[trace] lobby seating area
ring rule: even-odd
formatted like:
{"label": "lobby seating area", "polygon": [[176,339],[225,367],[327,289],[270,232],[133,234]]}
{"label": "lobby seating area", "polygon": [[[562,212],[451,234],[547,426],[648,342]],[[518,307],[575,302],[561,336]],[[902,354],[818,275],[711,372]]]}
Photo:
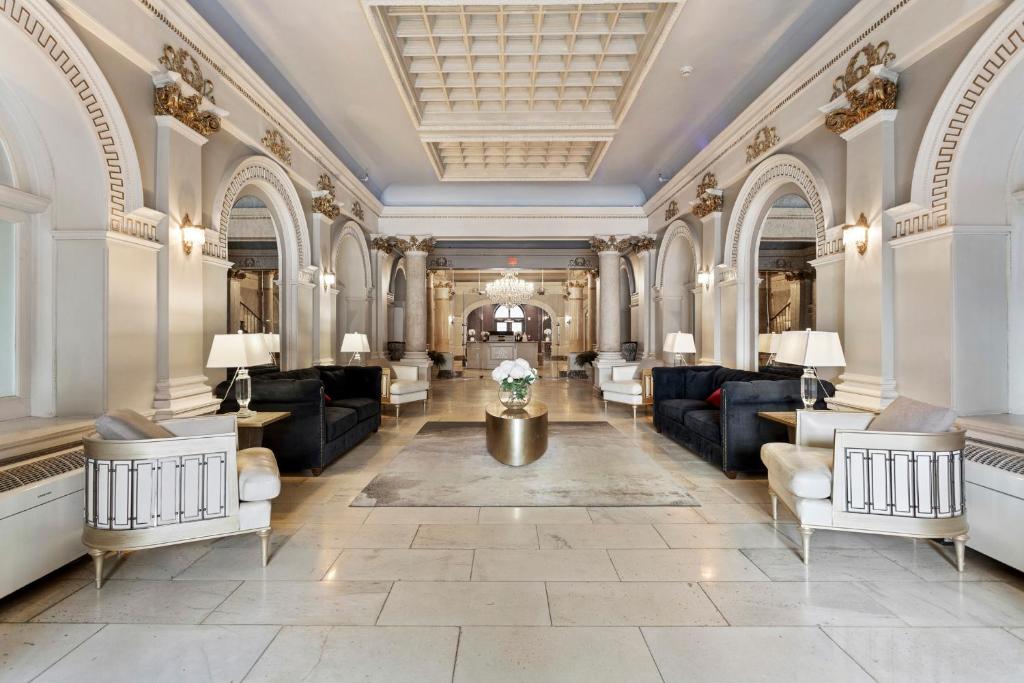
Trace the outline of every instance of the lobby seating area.
{"label": "lobby seating area", "polygon": [[1015,682],[1024,679],[1024,116],[1024,0],[437,0],[302,0],[0,0],[0,683],[115,681],[451,683]]}

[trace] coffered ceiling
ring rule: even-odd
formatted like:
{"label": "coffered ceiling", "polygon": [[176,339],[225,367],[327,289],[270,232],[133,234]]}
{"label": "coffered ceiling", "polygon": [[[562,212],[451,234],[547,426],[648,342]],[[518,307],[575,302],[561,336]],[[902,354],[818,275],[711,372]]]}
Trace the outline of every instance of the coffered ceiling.
{"label": "coffered ceiling", "polygon": [[[362,0],[382,51],[438,177],[443,180],[584,180],[591,177],[629,106],[682,3],[678,0],[660,2],[580,0],[576,2],[412,5],[393,0]],[[435,141],[431,134],[444,132],[445,141]]]}
{"label": "coffered ceiling", "polygon": [[[369,175],[368,186],[390,206],[637,206],[659,189],[658,174],[673,175],[843,16],[858,0],[493,0],[486,2],[435,0],[427,4],[379,0],[187,0],[191,5],[345,162],[357,176]],[[679,74],[683,65],[694,67],[689,78]]]}

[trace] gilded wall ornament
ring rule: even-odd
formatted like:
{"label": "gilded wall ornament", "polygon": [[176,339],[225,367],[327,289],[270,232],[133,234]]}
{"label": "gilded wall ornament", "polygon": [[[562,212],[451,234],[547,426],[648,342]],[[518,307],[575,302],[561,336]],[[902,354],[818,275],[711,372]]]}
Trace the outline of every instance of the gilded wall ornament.
{"label": "gilded wall ornament", "polygon": [[169,45],[165,45],[162,56],[157,60],[167,70],[178,74],[184,82],[188,84],[201,98],[206,97],[212,104],[216,104],[213,94],[213,82],[205,78],[197,61],[188,51],[183,48],[176,49]]}
{"label": "gilded wall ornament", "polygon": [[748,145],[746,152],[746,162],[750,162],[763,155],[775,146],[779,144],[780,140],[775,127],[769,127],[765,126],[756,133],[752,144]]}
{"label": "gilded wall ornament", "polygon": [[394,252],[394,244],[387,238],[378,236],[373,238],[370,243],[370,248],[373,250],[381,251],[388,255]]}
{"label": "gilded wall ornament", "polygon": [[649,235],[644,235],[630,238],[630,248],[634,253],[639,254],[647,252],[653,249],[655,245],[655,239]]}
{"label": "gilded wall ornament", "polygon": [[351,212],[353,216],[359,220],[364,220],[364,210],[359,201],[354,201],[351,206]]}
{"label": "gilded wall ornament", "polygon": [[278,130],[267,130],[261,142],[270,152],[285,164],[290,165],[292,152],[290,148],[287,144],[283,135]]}
{"label": "gilded wall ornament", "polygon": [[654,249],[655,241],[651,235],[640,235],[638,236],[632,236],[620,239],[615,236],[603,237],[593,237],[590,241],[592,249],[598,253],[610,251],[615,251],[621,254],[632,252],[638,254]]}
{"label": "gilded wall ornament", "polygon": [[717,187],[717,178],[713,173],[707,172],[703,177],[697,188],[696,199],[691,206],[691,211],[697,218],[702,218],[713,212],[722,211],[723,201],[723,196],[721,191]]}
{"label": "gilded wall ornament", "polygon": [[172,84],[154,89],[154,113],[158,116],[171,116],[195,131],[207,137],[220,129],[220,118],[215,113],[201,109],[202,99],[201,95],[184,95],[179,85]]}
{"label": "gilded wall ornament", "polygon": [[[841,135],[880,110],[896,108],[898,89],[895,74],[886,68],[895,58],[886,40],[877,45],[867,44],[851,58],[843,75],[835,78],[830,104],[822,108],[826,113],[825,127],[829,130]],[[870,77],[865,88],[861,84]]]}
{"label": "gilded wall ornament", "polygon": [[666,209],[665,214],[665,221],[667,221],[679,213],[679,205],[677,201],[673,199],[669,203]]}
{"label": "gilded wall ornament", "polygon": [[371,248],[390,254],[396,251],[400,251],[404,253],[411,252],[424,252],[429,253],[433,250],[434,244],[434,240],[432,236],[419,237],[412,235],[407,238],[403,238],[392,236],[382,236],[376,237],[371,240]]}
{"label": "gilded wall ornament", "polygon": [[335,188],[328,173],[324,173],[320,175],[317,186],[318,190],[314,194],[312,208],[314,212],[319,213],[332,220],[336,219],[340,214],[340,208],[335,201]]}
{"label": "gilded wall ornament", "polygon": [[600,237],[594,237],[590,239],[591,248],[596,252],[618,251],[618,239],[614,236],[610,236],[606,238]]}

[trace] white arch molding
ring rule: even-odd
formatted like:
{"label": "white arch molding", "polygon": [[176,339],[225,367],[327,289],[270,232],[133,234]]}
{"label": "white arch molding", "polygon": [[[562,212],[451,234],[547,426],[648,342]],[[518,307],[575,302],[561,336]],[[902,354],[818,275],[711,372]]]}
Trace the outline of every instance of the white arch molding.
{"label": "white arch molding", "polygon": [[[692,333],[698,348],[698,356],[703,355],[701,330],[702,326],[698,295],[693,290],[696,273],[703,265],[700,245],[694,237],[689,225],[681,219],[675,219],[667,228],[658,249],[654,280],[652,309],[655,317],[651,355],[660,357],[662,340],[667,333],[680,330]],[[680,246],[691,262],[691,271],[689,279],[682,282],[666,284],[669,275],[681,266],[669,258]],[[685,300],[688,305],[686,314],[690,319],[690,330],[682,324],[684,315],[680,302]],[[672,299],[676,299],[677,310],[673,315],[669,307],[673,305]],[[678,291],[668,291],[677,287]]]}
{"label": "white arch molding", "polygon": [[695,239],[688,225],[683,220],[677,220],[669,224],[658,251],[655,280],[655,287],[660,290],[664,285],[666,269],[671,265],[667,262],[667,255],[674,242],[681,239],[685,241],[692,256],[695,272],[702,267],[701,248]]}
{"label": "white arch molding", "polygon": [[356,222],[348,220],[341,228],[332,235],[330,262],[332,268],[336,268],[341,251],[343,238],[351,237],[358,246],[363,266],[364,280],[367,291],[371,290],[373,286],[370,254],[363,231]]}
{"label": "white arch molding", "polygon": [[[307,226],[299,197],[287,174],[278,164],[263,156],[255,155],[243,159],[225,174],[218,189],[213,205],[213,215],[217,221],[218,242],[204,245],[204,254],[226,259],[231,210],[238,198],[250,193],[261,199],[270,211],[277,239],[280,266],[279,275],[282,290],[280,319],[282,323],[281,338],[282,349],[281,354],[283,368],[296,368],[312,362],[312,358],[300,358],[300,290],[308,290],[310,295],[308,305],[312,307],[311,295],[314,285],[309,259],[310,251]],[[305,333],[311,343],[313,333],[311,327]]]}
{"label": "white arch molding", "polygon": [[[559,317],[553,308],[547,303],[535,297],[523,302],[524,305],[531,305],[543,310],[548,314],[553,325],[557,322]],[[494,302],[486,298],[481,298],[464,305],[462,313],[462,321],[466,320],[470,312],[479,308],[487,306],[495,306]]]}
{"label": "white arch molding", "polygon": [[[356,222],[346,220],[344,225],[332,233],[330,268],[336,273],[338,282],[342,290],[336,301],[335,310],[335,323],[337,339],[343,339],[345,333],[358,332],[367,334],[372,346],[374,342],[370,311],[373,289],[370,255],[364,234]],[[352,262],[353,255],[357,263]],[[358,269],[362,272],[352,272]]]}
{"label": "white arch molding", "polygon": [[807,202],[814,218],[817,257],[825,256],[831,247],[827,244],[826,233],[831,226],[833,211],[830,196],[824,181],[818,172],[796,156],[785,154],[778,154],[767,158],[755,167],[741,186],[729,224],[725,252],[727,269],[735,274],[735,314],[736,360],[739,367],[753,369],[757,367],[757,350],[756,339],[758,306],[757,295],[758,261],[757,254],[762,226],[769,210],[777,199],[786,194],[800,194]]}

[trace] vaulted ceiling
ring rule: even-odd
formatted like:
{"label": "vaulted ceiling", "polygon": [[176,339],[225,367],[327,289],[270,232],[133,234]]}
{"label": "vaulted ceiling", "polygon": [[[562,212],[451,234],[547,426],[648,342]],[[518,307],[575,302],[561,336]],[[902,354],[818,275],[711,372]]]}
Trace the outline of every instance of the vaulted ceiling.
{"label": "vaulted ceiling", "polygon": [[[673,175],[839,19],[857,0],[538,0],[493,0],[487,3],[435,0],[427,5],[388,0],[188,0],[192,5],[358,176],[369,174],[368,186],[391,205],[638,205],[658,189],[658,174]],[[693,66],[690,77],[680,75],[682,66]]]}

